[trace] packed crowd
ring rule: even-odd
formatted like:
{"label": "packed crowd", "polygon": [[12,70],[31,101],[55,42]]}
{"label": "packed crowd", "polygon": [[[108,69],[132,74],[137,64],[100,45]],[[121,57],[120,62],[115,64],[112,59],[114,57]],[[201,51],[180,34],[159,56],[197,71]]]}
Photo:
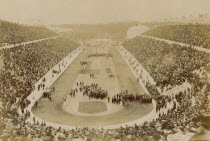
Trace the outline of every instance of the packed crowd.
{"label": "packed crowd", "polygon": [[[0,139],[14,141],[30,141],[35,140],[40,141],[42,140],[47,141],[58,140],[60,141],[78,139],[88,141],[114,141],[118,140],[125,141],[152,141],[166,140],[168,135],[180,132],[184,133],[189,132],[195,133],[200,124],[200,118],[208,109],[208,96],[210,89],[209,85],[197,75],[190,72],[203,66],[209,61],[208,56],[204,53],[196,51],[190,48],[182,48],[178,46],[170,45],[161,42],[148,39],[137,38],[123,44],[142,64],[145,68],[157,81],[159,86],[167,84],[174,85],[180,84],[186,78],[192,85],[192,89],[173,95],[166,96],[153,94],[152,92],[157,90],[152,86],[148,84],[146,85],[152,95],[136,95],[124,92],[114,96],[116,100],[123,99],[126,101],[140,101],[144,103],[150,102],[153,98],[156,103],[156,112],[159,116],[153,120],[139,125],[129,126],[112,129],[102,129],[80,128],[69,130],[47,126],[45,122],[39,123],[33,116],[34,123],[25,122],[31,116],[30,112],[22,110],[22,115],[17,112],[18,107],[25,108],[30,102],[26,98],[34,88],[34,84],[50,69],[68,54],[74,50],[79,45],[64,38],[60,38],[48,40],[21,46],[16,48],[6,49],[0,51],[0,56],[3,56],[3,65],[0,71]],[[95,90],[102,92],[107,93],[96,84],[86,86],[81,82],[76,85],[81,87],[76,91],[83,91],[84,87],[84,94],[89,96],[95,92]],[[95,94],[89,98],[96,98],[99,96]],[[39,89],[46,88],[42,84]]]}
{"label": "packed crowd", "polygon": [[192,48],[185,48],[178,45],[170,44],[169,44],[165,42],[147,38],[141,37],[137,37],[135,38],[123,43],[123,45],[130,53],[134,55],[134,56],[147,71],[156,82],[158,87],[159,86],[162,90],[165,86],[171,88],[177,85],[179,85],[186,81],[186,80],[190,81],[192,78],[192,74],[191,72],[204,66],[210,61],[209,54],[202,52],[196,50]]}
{"label": "packed crowd", "polygon": [[[154,127],[150,127],[150,125],[146,123],[142,126],[137,126],[137,125],[133,127],[129,126],[125,127],[122,127],[118,129],[111,129],[107,130],[103,129],[81,128],[74,129],[70,130],[61,129],[61,128],[57,129],[49,126],[46,126],[45,123],[41,123],[32,124],[28,123],[24,125],[27,127],[13,127],[12,130],[3,130],[4,134],[2,134],[1,138],[2,140],[19,141],[51,141],[59,141],[72,140],[74,141],[74,139],[78,141],[114,141],[118,140],[125,141],[146,141],[151,140],[158,141],[161,139],[164,141],[166,141],[165,137],[163,132],[154,130]],[[10,126],[9,124],[0,124],[3,128],[7,127],[11,127]],[[147,133],[148,128],[150,131],[150,133]]]}
{"label": "packed crowd", "polygon": [[[9,139],[13,141],[18,140],[36,140],[40,141],[43,140],[47,141],[56,140],[62,141],[67,140],[71,140],[76,139],[82,141],[99,141],[97,140],[106,141],[114,141],[118,140],[123,141],[151,141],[167,140],[167,136],[175,133],[180,132],[184,133],[189,132],[195,133],[197,129],[200,125],[200,118],[207,108],[208,103],[207,98],[207,92],[209,91],[209,87],[206,86],[205,83],[198,80],[198,83],[193,87],[195,87],[194,91],[188,91],[172,96],[162,96],[156,97],[155,101],[162,103],[160,109],[156,111],[159,115],[157,118],[149,122],[145,122],[141,125],[128,126],[119,128],[111,129],[92,129],[87,127],[68,130],[63,129],[59,128],[58,129],[50,126],[46,126],[46,122],[39,123],[34,117],[34,123],[29,123],[24,120],[26,115],[31,116],[26,113],[21,116],[14,118],[16,119],[15,126],[11,123],[11,119],[5,116],[6,112],[3,108],[0,113],[3,115],[0,121],[2,123],[0,133],[2,133],[0,138],[4,140]],[[15,110],[14,113],[10,112],[14,117]]]}
{"label": "packed crowd", "polygon": [[1,122],[6,122],[4,125],[6,126],[8,121],[12,122],[15,125],[20,124],[24,124],[19,121],[23,119],[17,112],[18,107],[21,107],[23,113],[25,114],[24,117],[25,118],[29,116],[28,112],[23,110],[30,102],[26,98],[34,89],[34,84],[47,72],[55,65],[71,52],[77,48],[80,45],[67,39],[62,37],[58,37],[60,38],[42,41],[25,45],[22,45],[18,47],[8,49],[4,49],[0,51],[3,57],[3,66],[1,66],[0,79],[1,79],[0,84],[1,89],[0,90],[0,99],[2,102],[1,118]]}
{"label": "packed crowd", "polygon": [[173,104],[172,108],[168,110],[164,113],[160,114],[157,120],[158,122],[162,124],[162,129],[166,129],[173,130],[170,132],[173,132],[177,130],[181,130],[183,132],[187,132],[185,131],[191,132],[195,132],[197,127],[199,127],[199,122],[201,121],[201,117],[208,109],[208,99],[207,99],[209,88],[207,88],[205,83],[197,81],[200,83],[197,83],[193,86],[195,90],[187,92],[182,92],[172,97],[171,102],[173,102]]}
{"label": "packed crowd", "polygon": [[192,45],[210,49],[210,25],[205,25],[197,24],[195,25],[171,25],[159,26],[143,34],[145,35],[152,36],[160,38],[166,39],[183,43],[186,43]]}
{"label": "packed crowd", "polygon": [[35,40],[45,38],[51,37],[53,36],[57,36],[57,34],[55,32],[51,31],[44,27],[38,26],[34,26],[20,25],[16,23],[12,23],[0,20],[0,47],[4,45],[5,44],[12,44],[21,43],[23,42]]}

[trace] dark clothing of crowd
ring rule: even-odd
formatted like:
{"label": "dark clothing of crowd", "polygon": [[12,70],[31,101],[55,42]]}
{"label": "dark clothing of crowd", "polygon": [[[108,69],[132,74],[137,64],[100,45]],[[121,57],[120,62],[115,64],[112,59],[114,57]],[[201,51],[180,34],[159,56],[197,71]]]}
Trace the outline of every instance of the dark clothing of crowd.
{"label": "dark clothing of crowd", "polygon": [[4,45],[5,44],[15,44],[30,41],[36,40],[44,38],[50,38],[48,37],[58,36],[58,34],[42,26],[33,26],[21,25],[16,23],[12,23],[0,20],[0,47]]}
{"label": "dark clothing of crowd", "polygon": [[[209,54],[204,52],[198,51],[192,48],[186,47],[182,47],[178,45],[173,44],[169,44],[165,42],[147,38],[139,36],[123,43],[123,45],[138,61],[146,70],[149,73],[156,83],[156,87],[157,85],[162,91],[166,86],[169,89],[181,84],[187,81],[189,81],[194,77],[192,72],[197,69],[199,69],[204,66],[210,62],[210,59]],[[137,67],[138,65],[134,66],[132,67]],[[141,72],[139,72],[141,77]],[[135,62],[132,63],[135,64]]]}
{"label": "dark clothing of crowd", "polygon": [[163,26],[159,26],[150,30],[143,34],[145,35],[152,36],[177,42],[186,43],[193,46],[197,46],[205,48],[210,49],[210,25],[198,24],[194,25],[173,25]]}

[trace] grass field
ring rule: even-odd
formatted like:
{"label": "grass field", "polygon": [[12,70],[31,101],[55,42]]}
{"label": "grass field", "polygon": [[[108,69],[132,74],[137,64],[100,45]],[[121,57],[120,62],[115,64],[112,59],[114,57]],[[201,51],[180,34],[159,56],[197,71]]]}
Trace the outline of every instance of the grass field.
{"label": "grass field", "polygon": [[[113,47],[109,48],[108,47],[109,51],[112,55],[108,62],[108,64],[102,56],[98,57],[88,57],[88,55],[95,52],[95,47],[87,47],[73,62],[61,76],[54,84],[55,90],[52,94],[52,101],[43,98],[38,101],[38,107],[31,110],[37,116],[47,121],[65,125],[80,126],[102,126],[118,124],[136,120],[150,113],[154,105],[150,104],[130,103],[128,107],[119,108],[119,111],[105,115],[99,116],[83,116],[72,114],[63,110],[62,106],[64,102],[63,99],[68,93],[71,88],[75,86],[75,83],[81,80],[97,83],[104,89],[111,91],[109,94],[113,94],[113,92],[116,92],[128,90],[129,92],[141,94],[145,92],[136,80],[132,72],[117,49]],[[112,72],[115,74],[115,77],[109,78],[106,72],[106,67],[110,67]],[[80,61],[84,61],[88,61],[87,70],[82,72],[82,66],[80,65]],[[95,79],[89,79],[89,71],[97,73]],[[99,112],[101,111],[94,107],[93,111],[90,110],[89,112]],[[86,111],[89,111],[83,107]],[[106,103],[107,100],[103,101]],[[83,102],[82,100],[78,102]]]}
{"label": "grass field", "polygon": [[80,102],[79,105],[78,111],[82,113],[94,114],[97,113],[105,112],[107,109],[107,107],[105,103],[104,102],[94,101],[89,101],[87,102]]}

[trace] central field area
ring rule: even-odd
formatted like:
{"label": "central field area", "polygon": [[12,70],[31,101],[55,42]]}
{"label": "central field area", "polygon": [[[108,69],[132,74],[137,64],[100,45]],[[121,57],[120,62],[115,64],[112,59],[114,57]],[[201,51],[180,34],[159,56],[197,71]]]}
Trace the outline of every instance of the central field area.
{"label": "central field area", "polygon": [[[119,52],[116,47],[101,47],[87,46],[81,53],[72,63],[54,84],[55,90],[52,94],[52,102],[45,98],[41,98],[38,102],[38,106],[32,109],[33,113],[40,118],[47,121],[59,124],[79,127],[80,126],[98,127],[116,125],[122,124],[136,120],[140,119],[150,113],[153,109],[153,104],[143,104],[138,102],[126,103],[126,106],[119,106],[116,104],[108,103],[108,100],[106,99],[100,101],[94,100],[96,102],[91,102],[88,98],[83,96],[82,94],[78,94],[73,98],[68,96],[71,89],[76,87],[78,82],[82,81],[86,84],[96,83],[103,89],[108,91],[109,97],[113,97],[113,95],[126,90],[130,93],[137,94],[144,94],[144,90],[137,81],[131,70]],[[112,56],[108,58],[104,56],[88,56],[91,54],[97,53],[108,53]],[[82,61],[88,61],[87,65],[84,69],[80,63]],[[95,74],[94,78],[90,78],[90,72]],[[108,73],[112,73],[114,77],[109,77]],[[67,95],[67,99],[64,103],[64,99]],[[107,67],[110,70],[107,73]],[[99,114],[101,113],[107,113],[105,114]],[[69,109],[73,111],[72,113]],[[92,116],[89,114],[93,114]]]}
{"label": "central field area", "polygon": [[107,107],[105,103],[104,102],[96,101],[89,101],[87,102],[80,102],[79,105],[78,111],[82,113],[94,114],[97,113],[105,112],[107,109]]}

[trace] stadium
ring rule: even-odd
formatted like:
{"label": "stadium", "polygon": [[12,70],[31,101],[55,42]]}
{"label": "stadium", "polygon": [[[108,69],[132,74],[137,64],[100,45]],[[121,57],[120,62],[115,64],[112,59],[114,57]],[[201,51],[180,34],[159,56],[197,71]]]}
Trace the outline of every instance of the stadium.
{"label": "stadium", "polygon": [[189,22],[172,21],[150,22],[115,22],[92,24],[65,24],[43,25],[27,25],[4,20],[0,20],[0,136],[0,141],[210,141],[210,38],[210,25],[207,21],[198,23],[194,20]]}

